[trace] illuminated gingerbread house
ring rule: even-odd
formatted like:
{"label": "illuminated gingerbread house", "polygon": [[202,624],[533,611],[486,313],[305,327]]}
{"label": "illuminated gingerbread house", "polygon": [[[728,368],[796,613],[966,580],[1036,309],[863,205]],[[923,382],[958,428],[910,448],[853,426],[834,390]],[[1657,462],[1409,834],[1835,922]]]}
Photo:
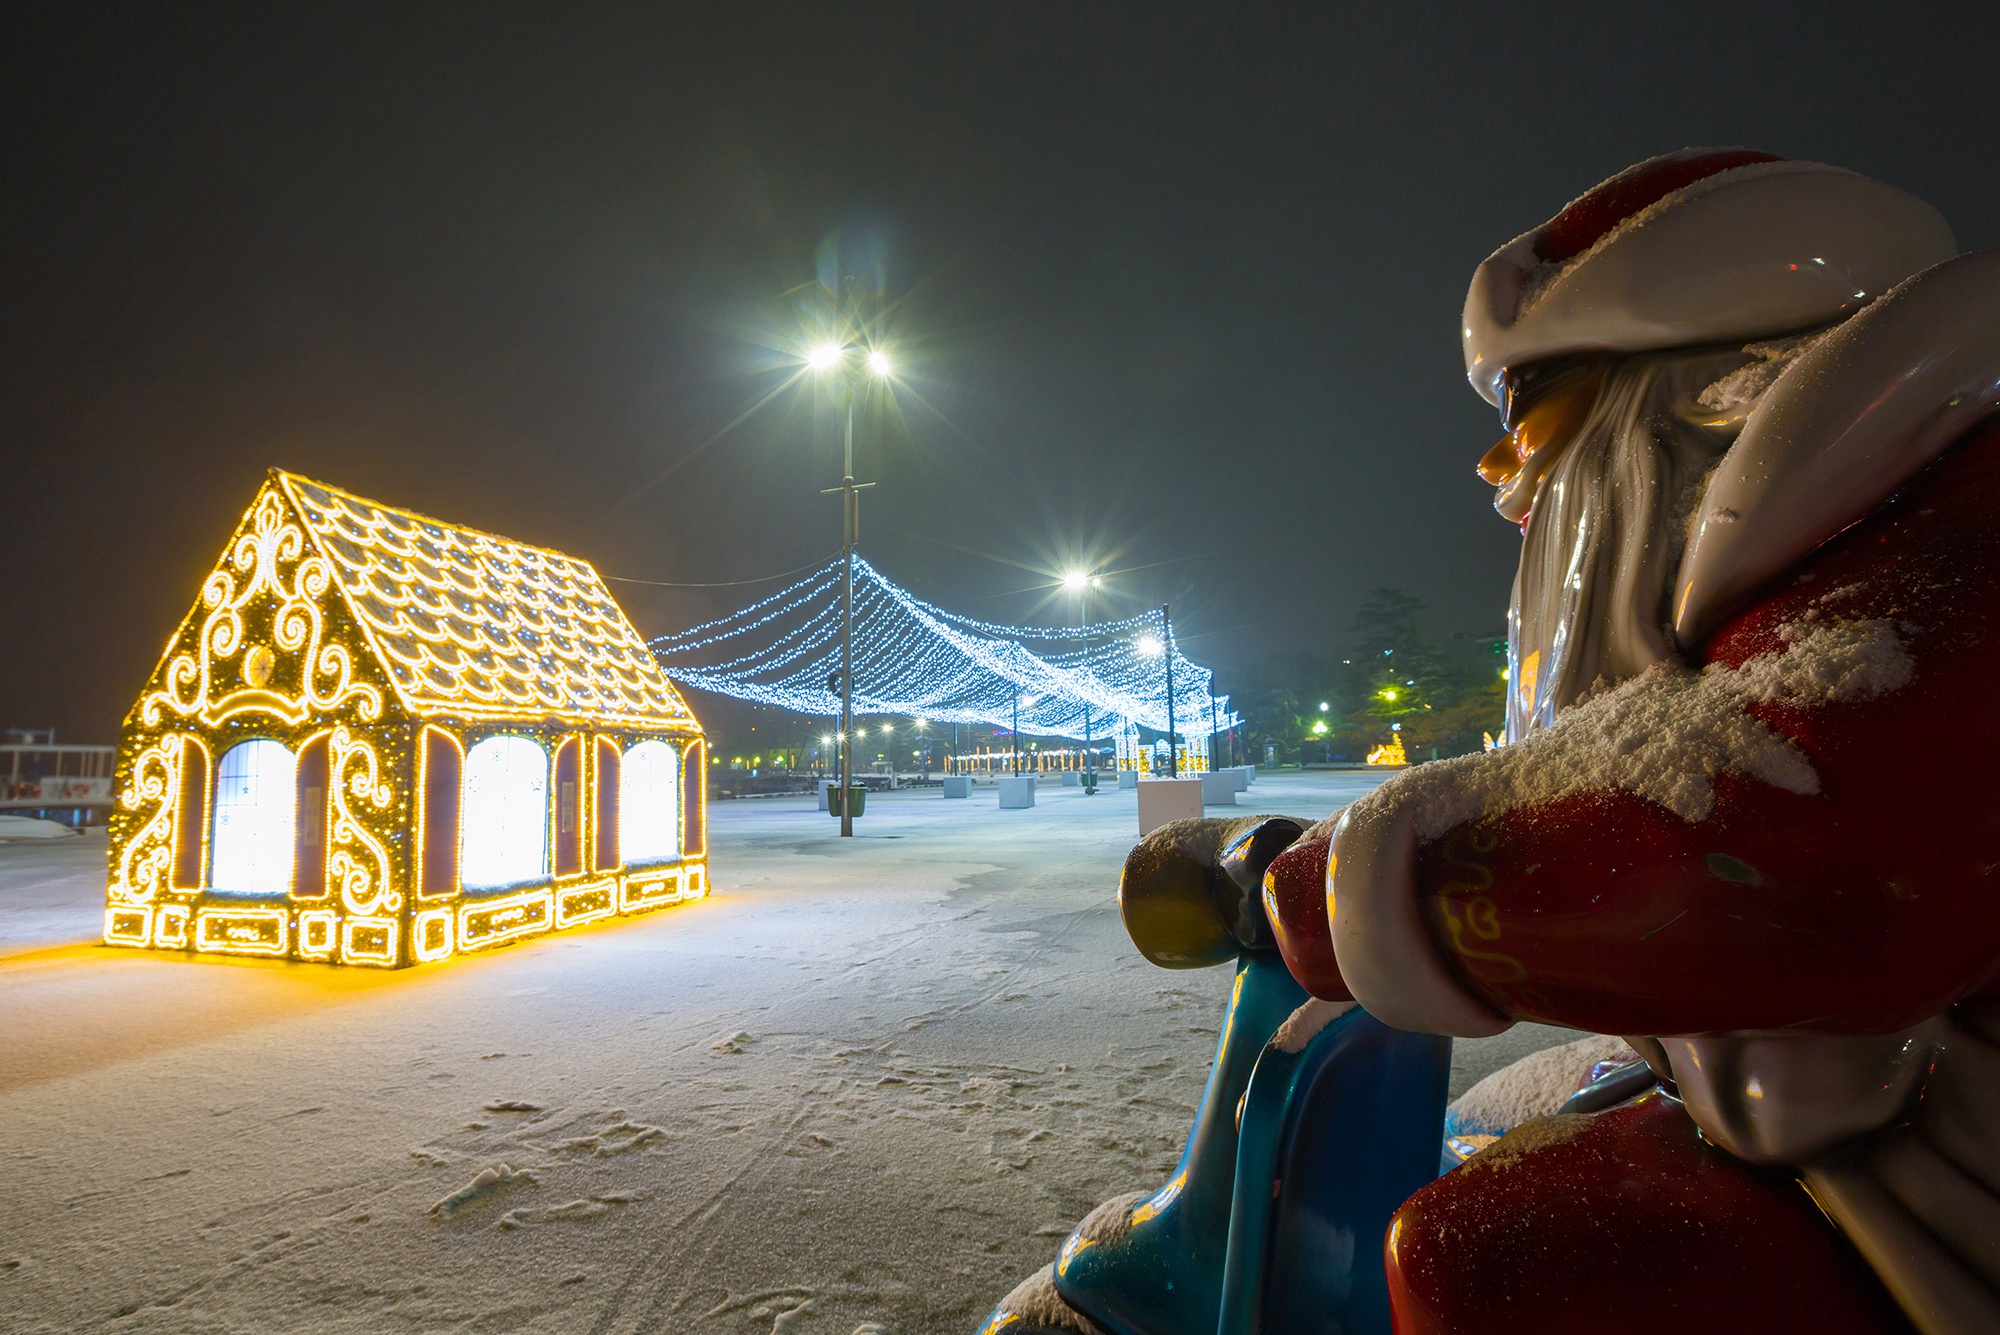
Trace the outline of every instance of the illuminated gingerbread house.
{"label": "illuminated gingerbread house", "polygon": [[590,564],[567,556],[422,517],[275,470],[251,505],[125,723],[116,772],[105,939],[112,944],[400,967],[702,896],[707,891],[704,748],[700,726]]}

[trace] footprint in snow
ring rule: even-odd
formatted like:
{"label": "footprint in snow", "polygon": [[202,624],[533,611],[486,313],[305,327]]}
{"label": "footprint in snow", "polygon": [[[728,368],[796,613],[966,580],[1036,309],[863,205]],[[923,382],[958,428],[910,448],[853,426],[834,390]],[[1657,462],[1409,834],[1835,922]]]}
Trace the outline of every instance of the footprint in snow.
{"label": "footprint in snow", "polygon": [[717,1041],[711,1045],[711,1051],[720,1054],[741,1054],[758,1041],[757,1037],[745,1031],[740,1030],[735,1033]]}
{"label": "footprint in snow", "polygon": [[482,1170],[465,1185],[434,1204],[427,1213],[434,1217],[447,1220],[501,1191],[520,1183],[533,1184],[536,1179],[531,1171],[516,1172],[508,1165],[503,1163]]}
{"label": "footprint in snow", "polygon": [[484,1111],[498,1113],[532,1113],[542,1111],[542,1106],[516,1099],[492,1100],[484,1105]]}

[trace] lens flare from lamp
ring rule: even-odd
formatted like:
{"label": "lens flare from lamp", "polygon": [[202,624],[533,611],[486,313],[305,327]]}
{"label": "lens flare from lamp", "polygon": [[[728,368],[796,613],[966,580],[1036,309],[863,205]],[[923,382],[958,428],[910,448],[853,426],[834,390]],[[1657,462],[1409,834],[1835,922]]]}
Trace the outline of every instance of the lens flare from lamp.
{"label": "lens flare from lamp", "polygon": [[1141,637],[1135,642],[1135,646],[1140,653],[1149,657],[1159,655],[1163,650],[1163,644],[1156,636],[1146,635]]}
{"label": "lens flare from lamp", "polygon": [[828,343],[815,346],[806,354],[806,366],[816,372],[824,372],[834,368],[843,360],[843,350],[839,345]]}
{"label": "lens flare from lamp", "polygon": [[869,352],[867,358],[867,364],[871,373],[878,377],[886,378],[892,374],[893,370],[892,362],[885,352],[878,349]]}

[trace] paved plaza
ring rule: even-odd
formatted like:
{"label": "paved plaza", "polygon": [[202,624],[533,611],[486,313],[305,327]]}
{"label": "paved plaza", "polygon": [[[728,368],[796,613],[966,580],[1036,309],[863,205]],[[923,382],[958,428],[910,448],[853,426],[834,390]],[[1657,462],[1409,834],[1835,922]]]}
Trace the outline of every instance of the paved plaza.
{"label": "paved plaza", "polygon": [[[1101,1198],[1161,1182],[1176,1159],[1213,1052],[1230,971],[1167,972],[1144,963],[1123,933],[1114,899],[1118,867],[1137,835],[1134,794],[1045,786],[1034,810],[1000,812],[991,788],[948,802],[933,790],[873,795],[851,842],[806,797],[714,803],[711,832],[715,894],[699,904],[398,974],[277,962],[178,958],[91,945],[101,917],[104,836],[0,847],[0,1294],[8,1330],[731,1332],[965,1332]],[[1369,773],[1263,775],[1239,808],[1316,818],[1377,782]],[[1453,1093],[1511,1057],[1570,1036],[1525,1026],[1498,1039],[1459,1045]]]}

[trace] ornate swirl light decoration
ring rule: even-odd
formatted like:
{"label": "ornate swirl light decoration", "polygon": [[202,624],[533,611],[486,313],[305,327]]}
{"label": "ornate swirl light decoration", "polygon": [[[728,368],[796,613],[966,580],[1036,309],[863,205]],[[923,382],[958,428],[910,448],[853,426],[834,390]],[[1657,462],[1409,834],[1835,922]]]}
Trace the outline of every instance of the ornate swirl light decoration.
{"label": "ornate swirl light decoration", "polygon": [[329,774],[328,797],[331,808],[327,873],[340,892],[341,902],[350,913],[368,915],[401,909],[404,897],[394,890],[388,847],[356,815],[355,807],[372,808],[377,815],[388,808],[394,795],[390,787],[379,780],[376,751],[368,742],[354,736],[346,726],[337,726],[329,737]]}
{"label": "ornate swirl light decoration", "polygon": [[[116,776],[104,938],[115,944],[395,966],[433,961],[542,932],[703,897],[707,891],[705,840],[676,857],[633,865],[597,856],[603,822],[619,820],[616,797],[596,798],[603,765],[615,781],[619,756],[638,741],[665,740],[693,755],[682,767],[700,783],[701,727],[588,563],[373,502],[277,471],[253,499],[126,721]],[[573,838],[592,852],[584,866],[553,867],[498,899],[461,883],[457,850],[466,791],[458,777],[427,782],[432,758],[454,775],[470,744],[499,733],[529,736],[550,753],[572,740],[592,759],[572,773],[590,795]],[[228,857],[221,857],[218,811],[231,813]]]}
{"label": "ornate swirl light decoration", "polygon": [[110,881],[109,894],[116,903],[147,904],[167,885],[174,857],[174,818],[178,807],[184,749],[180,737],[170,735],[141,750],[133,760],[130,775],[118,796],[118,808],[125,813],[144,813],[136,830],[127,838]]}
{"label": "ornate swirl light decoration", "polygon": [[[343,645],[321,643],[325,623],[320,605],[334,574],[323,557],[305,554],[306,538],[275,491],[266,488],[252,508],[248,530],[239,536],[222,564],[204,583],[200,605],[207,610],[192,650],[171,658],[162,687],[141,698],[137,713],[146,727],[159,727],[167,711],[211,728],[239,714],[260,713],[294,724],[352,701],[361,720],[379,719],[384,701],[376,686],[354,680],[352,657]],[[246,642],[245,610],[260,593],[274,601],[270,624],[271,642],[299,660],[297,691],[289,695],[270,687],[279,660],[260,644],[244,656],[237,675],[244,685],[217,695],[216,668],[235,658]]]}
{"label": "ornate swirl light decoration", "polygon": [[[1022,732],[1074,738],[1108,735],[1116,718],[1164,731],[1168,726],[1165,651],[1173,653],[1174,726],[1182,735],[1225,730],[1240,722],[1224,697],[1210,697],[1213,675],[1171,647],[1159,612],[1081,627],[1008,627],[960,616],[914,598],[857,555],[855,562],[854,708],[858,714],[906,714],[938,721],[1012,726],[1017,697]],[[817,716],[838,716],[841,698],[832,677],[839,667],[840,567],[837,559],[749,607],[650,643],[667,676],[702,689]]]}

